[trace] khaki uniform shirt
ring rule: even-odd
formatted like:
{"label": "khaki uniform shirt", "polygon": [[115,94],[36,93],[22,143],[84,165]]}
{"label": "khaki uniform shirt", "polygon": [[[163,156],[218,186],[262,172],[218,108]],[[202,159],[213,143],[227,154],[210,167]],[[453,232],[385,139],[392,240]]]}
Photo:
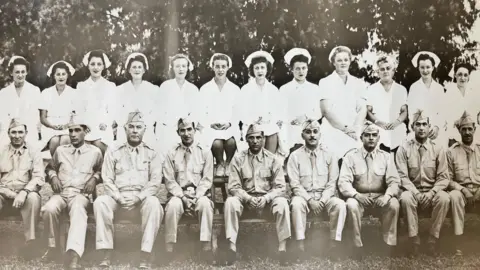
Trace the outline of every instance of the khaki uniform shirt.
{"label": "khaki uniform shirt", "polygon": [[247,201],[251,194],[252,196],[261,195],[265,196],[267,203],[271,202],[274,198],[281,196],[285,196],[286,192],[286,186],[282,164],[275,156],[275,155],[264,149],[263,149],[256,155],[252,154],[249,150],[245,150],[238,153],[233,158],[230,169],[230,174],[228,182],[228,189],[229,193],[242,199]]}
{"label": "khaki uniform shirt", "polygon": [[[332,152],[328,151],[320,144],[314,151],[309,150],[307,147],[303,146],[291,154],[288,160],[287,167],[287,172],[290,182],[290,186],[294,195],[302,197],[307,201],[314,197],[314,199],[326,202],[330,198],[334,196],[339,173],[338,163],[338,159],[334,156]],[[321,198],[316,198],[319,194]]]}
{"label": "khaki uniform shirt", "polygon": [[30,191],[39,191],[40,187],[45,183],[43,161],[40,152],[33,149],[28,145],[24,145],[18,149],[13,148],[12,144],[8,144],[0,150],[0,186],[11,190],[17,193],[23,189],[26,189]]}
{"label": "khaki uniform shirt", "polygon": [[[213,182],[213,157],[210,149],[202,146],[195,142],[191,147],[187,147],[181,143],[180,143],[168,152],[163,167],[163,172],[165,180],[165,184],[168,192],[172,195],[178,197],[183,197],[184,193],[183,192],[187,187],[191,186],[195,187],[196,199],[205,196],[206,192],[210,190]],[[187,162],[187,156],[189,152],[189,157]]]}
{"label": "khaki uniform shirt", "polygon": [[[400,146],[396,154],[396,162],[398,171],[401,181],[401,185],[407,190],[411,191],[414,195],[420,192],[427,192],[431,190],[435,193],[442,190],[445,190],[449,184],[449,180],[446,155],[446,151],[439,145],[429,139],[422,145],[413,138]],[[420,156],[419,148],[423,146],[426,150],[421,161]]]}
{"label": "khaki uniform shirt", "polygon": [[53,156],[52,161],[47,167],[47,173],[50,179],[57,175],[62,185],[63,191],[66,191],[70,189],[81,193],[89,179],[93,177],[98,181],[101,179],[101,170],[103,159],[100,149],[92,145],[84,143],[81,147],[77,148],[70,144],[68,145],[62,145],[58,147]]}
{"label": "khaki uniform shirt", "polygon": [[457,142],[447,150],[448,172],[449,170],[450,183],[449,188],[451,189],[460,190],[468,185],[472,185],[474,187],[480,187],[480,144],[475,144],[475,143],[470,146],[464,145],[463,143]]}
{"label": "khaki uniform shirt", "polygon": [[348,152],[344,158],[340,172],[339,183],[339,190],[345,197],[350,198],[354,196],[358,193],[372,195],[370,196],[389,195],[394,198],[398,195],[400,180],[398,173],[395,166],[394,160],[388,152],[376,148],[371,152],[372,158],[372,166],[370,169],[367,162],[367,156],[369,153],[363,147]]}
{"label": "khaki uniform shirt", "polygon": [[147,196],[154,196],[158,193],[162,178],[162,166],[163,158],[149,146],[142,142],[139,146],[133,147],[126,143],[108,150],[105,156],[102,168],[102,178],[105,185],[105,193],[118,201],[121,197],[121,193],[131,191],[138,192],[137,196],[143,201]]}

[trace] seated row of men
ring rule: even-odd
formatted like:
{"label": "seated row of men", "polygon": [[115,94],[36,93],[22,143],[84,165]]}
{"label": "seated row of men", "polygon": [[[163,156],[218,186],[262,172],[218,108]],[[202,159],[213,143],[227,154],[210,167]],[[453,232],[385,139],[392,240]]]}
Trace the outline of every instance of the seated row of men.
{"label": "seated row of men", "polygon": [[[235,261],[239,219],[245,210],[258,214],[269,208],[276,222],[280,263],[287,263],[286,242],[291,236],[291,221],[299,250],[304,251],[304,245],[307,215],[327,212],[330,218],[331,244],[333,248],[341,240],[345,221],[349,220],[352,225],[354,247],[362,248],[361,217],[366,210],[371,208],[380,210],[384,241],[389,248],[397,245],[397,222],[400,209],[404,210],[413,254],[419,253],[418,218],[416,209],[432,207],[432,225],[428,241],[429,252],[434,252],[441,228],[451,203],[455,235],[462,235],[465,205],[480,199],[479,145],[473,143],[476,122],[466,113],[456,122],[463,141],[454,145],[447,151],[428,138],[430,126],[429,119],[422,111],[417,111],[411,121],[415,137],[402,145],[394,156],[378,148],[379,128],[375,125],[366,122],[361,135],[363,146],[348,152],[340,163],[326,145],[320,145],[321,127],[317,120],[309,119],[303,123],[301,134],[306,144],[289,155],[287,171],[293,196],[289,202],[282,162],[264,148],[264,134],[258,125],[251,125],[245,134],[249,149],[236,154],[229,168],[228,189],[230,195],[226,201],[224,210],[226,237],[230,244],[227,254],[227,264]],[[141,269],[151,268],[152,258],[151,253],[161,222],[165,217],[165,232],[166,252],[173,253],[177,239],[177,224],[184,214],[198,218],[200,225],[200,240],[202,244],[202,258],[212,260],[211,247],[214,205],[209,196],[213,180],[213,158],[210,149],[201,146],[195,139],[195,124],[187,119],[180,119],[176,130],[182,141],[163,157],[142,141],[145,128],[142,113],[131,112],[124,126],[127,142],[109,149],[103,159],[100,149],[85,143],[84,138],[89,128],[78,116],[72,117],[69,127],[70,144],[59,147],[45,170],[55,195],[42,208],[39,190],[45,182],[43,163],[39,153],[25,144],[26,125],[17,119],[13,119],[8,130],[11,143],[0,151],[0,207],[10,205],[20,210],[24,223],[28,250],[36,236],[35,228],[41,214],[44,220],[48,250],[44,255],[45,259],[52,259],[56,253],[59,219],[65,208],[71,217],[66,249],[69,255],[68,268],[80,269],[79,261],[84,252],[87,223],[87,206],[91,203],[90,195],[103,179],[106,192],[93,202],[96,225],[96,249],[102,252],[101,267],[111,266],[111,253],[113,249],[113,219],[120,211],[128,214],[138,210],[142,216]],[[163,178],[168,192],[168,202],[164,211],[157,196]]]}

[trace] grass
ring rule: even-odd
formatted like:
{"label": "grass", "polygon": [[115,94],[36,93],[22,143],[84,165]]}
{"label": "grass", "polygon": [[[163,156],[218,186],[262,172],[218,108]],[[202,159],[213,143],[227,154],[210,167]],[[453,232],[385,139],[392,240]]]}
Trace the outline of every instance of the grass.
{"label": "grass", "polygon": [[[238,243],[239,259],[234,266],[224,267],[215,267],[201,264],[196,256],[198,233],[198,226],[180,226],[179,241],[176,250],[176,260],[168,266],[158,266],[158,269],[333,269],[337,270],[344,269],[460,269],[480,269],[480,260],[479,251],[480,243],[480,236],[477,229],[480,225],[480,216],[468,214],[466,218],[465,241],[461,244],[465,255],[460,258],[452,256],[452,244],[453,239],[450,219],[447,221],[442,232],[440,247],[440,255],[434,257],[422,255],[412,258],[403,256],[394,258],[381,255],[383,247],[377,219],[369,219],[364,225],[362,235],[367,253],[363,260],[359,261],[352,259],[350,251],[351,244],[347,228],[344,232],[344,240],[341,247],[340,260],[333,261],[328,259],[323,252],[328,242],[328,227],[325,223],[315,224],[309,229],[306,243],[308,248],[307,254],[311,257],[302,263],[287,267],[280,267],[274,258],[277,244],[274,224],[257,224],[241,227]],[[9,222],[0,222],[0,269],[61,269],[63,265],[59,263],[43,263],[38,259],[27,262],[16,255],[23,244],[23,230],[19,223]],[[116,225],[115,243],[116,247],[112,269],[135,269],[138,264],[138,250],[140,246],[141,232],[139,226],[129,225]],[[100,258],[95,250],[94,227],[89,225],[87,234],[86,251],[81,264],[87,269],[101,269],[96,266]],[[155,248],[156,256],[160,262],[164,259],[163,244],[163,225],[158,236]],[[406,229],[403,225],[399,231],[399,247],[404,250],[406,246]],[[419,225],[424,235],[429,229],[429,219],[423,219]],[[225,237],[221,235],[219,239],[219,253],[226,249]],[[45,202],[51,194],[51,189],[47,186],[41,190]],[[39,242],[38,257],[45,249],[45,245]],[[289,244],[289,251],[295,250],[293,240]],[[39,229],[43,232],[43,223]]]}

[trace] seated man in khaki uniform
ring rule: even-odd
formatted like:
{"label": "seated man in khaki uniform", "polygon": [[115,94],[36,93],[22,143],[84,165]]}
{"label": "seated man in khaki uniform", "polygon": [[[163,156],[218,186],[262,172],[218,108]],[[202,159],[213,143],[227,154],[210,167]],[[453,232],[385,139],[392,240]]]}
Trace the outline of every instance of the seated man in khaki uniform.
{"label": "seated man in khaki uniform", "polygon": [[327,150],[324,146],[319,143],[320,137],[320,125],[318,121],[311,118],[303,123],[301,135],[306,144],[290,154],[287,165],[287,173],[289,177],[291,189],[294,195],[291,202],[292,223],[299,250],[302,253],[297,255],[298,259],[303,259],[304,243],[307,220],[307,214],[310,212],[315,215],[320,215],[323,211],[327,212],[330,218],[330,223],[331,255],[335,255],[336,242],[341,241],[346,215],[346,207],[344,201],[335,196],[335,192],[339,175],[338,160],[333,153]]}
{"label": "seated man in khaki uniform", "polygon": [[397,198],[399,191],[400,180],[395,165],[393,155],[379,148],[380,131],[378,126],[371,123],[367,122],[362,130],[361,137],[363,144],[361,148],[354,149],[348,152],[343,159],[338,185],[341,193],[346,199],[348,223],[352,226],[354,246],[357,248],[355,253],[358,257],[362,257],[362,250],[358,249],[363,246],[361,235],[361,227],[362,219],[365,209],[377,208],[381,213],[381,219],[384,244],[386,244],[385,251],[388,255],[397,243],[397,224],[400,208],[400,206]]}
{"label": "seated man in khaki uniform", "polygon": [[464,229],[465,206],[474,206],[475,202],[480,201],[480,144],[474,141],[476,126],[474,120],[466,111],[461,118],[454,123],[461,136],[461,142],[454,143],[447,151],[447,158],[450,181],[449,187],[450,193],[452,220],[454,228],[454,233],[457,237],[457,241],[454,242],[457,256],[462,256],[463,254],[460,248],[461,242],[467,240],[462,237]]}
{"label": "seated man in khaki uniform", "polygon": [[450,203],[449,195],[444,191],[449,184],[449,179],[447,166],[446,153],[443,147],[428,138],[429,132],[431,127],[428,116],[425,115],[423,111],[419,110],[412,116],[412,128],[415,133],[415,137],[401,145],[396,154],[396,163],[401,182],[401,186],[405,190],[400,197],[400,204],[408,225],[408,232],[410,239],[412,255],[418,255],[420,246],[420,239],[418,235],[418,217],[417,208],[428,209],[433,208],[432,215],[433,220],[428,241],[428,247],[427,252],[432,255],[435,253],[436,243],[439,237],[441,228],[449,209]]}
{"label": "seated man in khaki uniform", "polygon": [[44,257],[46,260],[54,259],[58,253],[56,249],[56,244],[55,240],[58,235],[58,231],[60,216],[66,208],[70,219],[70,225],[66,247],[66,250],[69,254],[70,258],[69,269],[79,269],[81,268],[78,262],[84,251],[88,217],[87,214],[87,208],[90,203],[89,195],[95,190],[96,184],[100,182],[101,176],[101,170],[103,159],[100,149],[92,145],[85,143],[85,139],[86,132],[89,128],[85,123],[77,114],[72,117],[68,127],[69,132],[70,144],[58,146],[54,154],[51,163],[47,166],[46,170],[50,180],[52,188],[55,193],[43,207],[43,218],[48,246],[48,250]]}
{"label": "seated man in khaki uniform", "polygon": [[[203,244],[202,253],[200,257],[207,262],[211,262],[211,241],[213,224],[214,204],[207,196],[210,192],[213,180],[213,157],[210,149],[200,145],[195,138],[195,125],[192,121],[185,119],[179,119],[177,133],[181,138],[181,142],[168,152],[163,167],[163,172],[166,188],[168,192],[169,200],[165,209],[165,235],[166,249],[167,253],[173,253],[174,244],[177,240],[177,231],[178,223],[184,213],[198,215],[200,226],[200,240]],[[167,255],[167,258],[172,258],[172,255]]]}
{"label": "seated man in khaki uniform", "polygon": [[127,138],[127,142],[117,147],[113,147],[107,151],[102,168],[102,178],[105,185],[105,195],[98,197],[94,203],[94,211],[96,222],[96,250],[103,250],[103,259],[99,266],[109,267],[111,263],[111,251],[114,245],[113,240],[113,219],[118,209],[126,214],[131,214],[132,210],[139,211],[141,215],[143,235],[141,242],[140,269],[150,269],[152,261],[151,253],[163,216],[163,210],[159,200],[156,196],[160,187],[162,176],[162,157],[149,146],[142,141],[146,126],[141,113],[137,111],[129,113],[127,122],[124,127]]}
{"label": "seated man in khaki uniform", "polygon": [[254,124],[249,127],[246,133],[246,139],[250,149],[237,153],[234,157],[230,167],[230,174],[228,182],[228,191],[232,196],[227,199],[225,203],[224,210],[226,237],[230,244],[227,257],[227,264],[233,264],[236,259],[236,243],[239,227],[239,219],[242,214],[245,207],[260,214],[265,208],[269,208],[276,221],[276,227],[279,244],[279,257],[281,265],[286,263],[286,241],[291,237],[290,214],[289,205],[286,193],[286,185],[281,161],[263,147],[265,138],[263,132],[258,125]]}
{"label": "seated man in khaki uniform", "polygon": [[0,149],[0,211],[12,209],[18,209],[22,217],[26,242],[22,255],[27,259],[32,259],[34,255],[33,244],[36,237],[36,226],[40,220],[41,198],[38,192],[43,185],[45,180],[43,163],[40,152],[34,149],[24,141],[28,131],[26,125],[18,119],[13,118],[10,123],[8,130],[8,135],[10,139],[10,143]]}

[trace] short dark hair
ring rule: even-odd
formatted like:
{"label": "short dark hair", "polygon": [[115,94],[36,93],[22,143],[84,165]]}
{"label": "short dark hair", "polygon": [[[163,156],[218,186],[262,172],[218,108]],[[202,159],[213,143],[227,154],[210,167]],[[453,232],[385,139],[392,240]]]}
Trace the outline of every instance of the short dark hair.
{"label": "short dark hair", "polygon": [[456,73],[460,68],[464,68],[467,69],[469,74],[473,71],[474,68],[468,63],[460,63],[456,65],[455,64],[454,71],[455,75]]}
{"label": "short dark hair", "polygon": [[293,56],[289,64],[289,65],[292,69],[294,65],[296,62],[302,62],[307,64],[308,66],[309,58],[304,55],[300,54],[299,55],[295,55],[294,58]]}
{"label": "short dark hair", "polygon": [[141,62],[146,72],[146,61],[144,57],[140,55],[137,55],[137,56],[130,58],[127,64],[126,73],[126,77],[130,80],[132,79],[131,74],[130,75],[129,70],[133,62],[136,61]]}
{"label": "short dark hair", "polygon": [[212,66],[216,60],[222,60],[227,61],[227,65],[231,64],[230,63],[229,59],[226,55],[222,54],[218,54],[214,56],[213,55],[212,62]]}
{"label": "short dark hair", "polygon": [[13,69],[15,65],[24,65],[26,68],[27,72],[29,72],[30,65],[28,61],[23,58],[16,58],[8,67],[10,72],[13,72]]}
{"label": "short dark hair", "polygon": [[68,76],[67,81],[71,78],[72,74],[71,75],[70,70],[68,66],[63,62],[57,62],[52,68],[51,77],[53,84],[57,84],[56,83],[54,76],[58,68],[59,69],[65,69]]}
{"label": "short dark hair", "polygon": [[430,60],[432,64],[433,68],[435,68],[436,63],[433,57],[432,57],[428,54],[420,54],[417,60],[417,67],[419,67],[420,61]]}
{"label": "short dark hair", "polygon": [[267,72],[266,77],[267,77],[271,74],[272,70],[272,65],[265,57],[261,56],[257,57],[254,57],[251,61],[249,68],[249,74],[251,77],[255,77],[254,72],[253,70],[255,65],[261,63],[266,63],[267,68]]}
{"label": "short dark hair", "polygon": [[196,122],[189,120],[188,122],[184,120],[188,120],[189,119],[180,118],[177,123],[177,131],[179,130],[179,126],[182,125],[188,124],[191,123],[194,130],[195,128],[196,130],[195,123]]}

